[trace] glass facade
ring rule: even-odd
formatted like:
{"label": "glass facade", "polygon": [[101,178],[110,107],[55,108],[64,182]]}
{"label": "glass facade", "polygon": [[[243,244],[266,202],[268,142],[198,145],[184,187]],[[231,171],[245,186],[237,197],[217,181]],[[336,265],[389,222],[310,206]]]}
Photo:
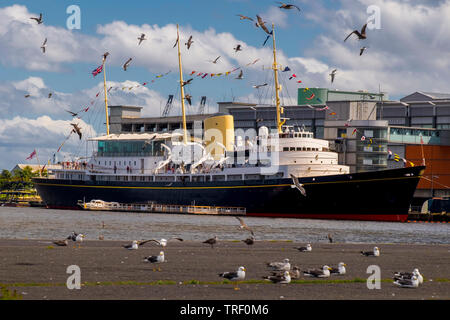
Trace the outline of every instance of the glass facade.
{"label": "glass facade", "polygon": [[161,143],[163,142],[157,141],[150,142],[142,141],[98,141],[97,156],[103,156],[107,157],[112,156],[118,157],[129,156],[160,156],[164,153],[161,150]]}

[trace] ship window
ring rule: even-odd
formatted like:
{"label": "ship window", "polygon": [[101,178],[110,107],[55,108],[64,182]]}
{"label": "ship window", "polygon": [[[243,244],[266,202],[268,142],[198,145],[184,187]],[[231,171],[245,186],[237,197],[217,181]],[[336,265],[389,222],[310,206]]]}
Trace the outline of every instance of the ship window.
{"label": "ship window", "polygon": [[301,147],[297,147],[296,149],[297,151],[301,151],[303,149]]}
{"label": "ship window", "polygon": [[311,151],[311,148],[309,147],[307,147],[307,151]]}
{"label": "ship window", "polygon": [[291,147],[290,150],[291,151],[295,151],[295,147]]}
{"label": "ship window", "polygon": [[284,151],[289,151],[289,148],[288,147],[284,147],[283,150]]}

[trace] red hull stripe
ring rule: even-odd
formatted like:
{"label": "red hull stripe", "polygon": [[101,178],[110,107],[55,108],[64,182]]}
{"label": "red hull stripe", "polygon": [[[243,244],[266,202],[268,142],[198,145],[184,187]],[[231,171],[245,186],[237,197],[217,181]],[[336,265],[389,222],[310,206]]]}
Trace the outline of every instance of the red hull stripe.
{"label": "red hull stripe", "polygon": [[343,220],[350,220],[373,221],[400,222],[406,222],[409,215],[399,214],[401,215],[383,214],[326,214],[295,214],[285,213],[287,214],[279,213],[247,213],[246,216],[262,217],[285,218],[293,218],[316,219]]}

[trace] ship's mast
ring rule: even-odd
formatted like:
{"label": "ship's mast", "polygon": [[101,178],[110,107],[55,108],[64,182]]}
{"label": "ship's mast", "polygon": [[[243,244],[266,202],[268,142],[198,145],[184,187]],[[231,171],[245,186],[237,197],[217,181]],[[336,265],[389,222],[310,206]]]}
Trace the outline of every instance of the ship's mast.
{"label": "ship's mast", "polygon": [[107,54],[104,54],[103,58],[102,69],[104,77],[104,95],[106,120],[106,132],[108,136],[109,134],[109,122],[108,105],[107,98],[106,79],[106,73],[105,66],[106,58]]}
{"label": "ship's mast", "polygon": [[184,144],[187,144],[187,128],[186,123],[185,106],[184,97],[185,99],[184,93],[184,89],[182,73],[181,55],[180,48],[179,27],[178,23],[177,26],[177,34],[178,54],[179,68],[180,82],[181,102],[182,110],[183,130],[183,140]]}
{"label": "ship's mast", "polygon": [[273,48],[273,64],[272,68],[274,71],[275,90],[276,98],[276,115],[277,127],[278,133],[282,133],[282,126],[286,120],[282,121],[281,122],[281,118],[280,114],[283,113],[280,104],[279,90],[281,89],[278,82],[278,67],[276,59],[276,51],[275,36],[274,25],[272,22],[272,28]]}

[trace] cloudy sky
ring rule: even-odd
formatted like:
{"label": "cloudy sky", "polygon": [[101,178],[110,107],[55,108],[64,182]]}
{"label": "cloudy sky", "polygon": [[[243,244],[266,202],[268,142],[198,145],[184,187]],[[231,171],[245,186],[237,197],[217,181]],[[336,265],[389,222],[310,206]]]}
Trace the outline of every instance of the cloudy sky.
{"label": "cloudy sky", "polygon": [[[194,78],[186,89],[193,97],[193,106],[188,109],[189,113],[196,113],[201,96],[207,96],[207,111],[214,112],[219,101],[234,101],[270,103],[273,98],[271,85],[255,90],[252,85],[271,83],[273,76],[269,68],[272,58],[272,40],[263,45],[267,35],[250,20],[242,20],[236,15],[241,14],[254,18],[259,14],[269,27],[275,23],[278,62],[292,70],[281,74],[283,104],[294,104],[298,87],[325,87],[342,90],[386,91],[391,99],[397,99],[416,91],[449,92],[448,72],[450,65],[450,1],[390,0],[292,0],[301,10],[280,10],[276,1],[260,0],[230,0],[216,1],[194,0],[140,1],[99,0],[95,1],[38,0],[3,0],[0,4],[0,147],[0,169],[10,169],[17,163],[28,163],[25,159],[35,148],[42,164],[55,154],[58,160],[90,154],[90,146],[71,133],[70,121],[76,121],[83,128],[84,138],[104,133],[103,74],[93,77],[91,73],[100,64],[103,52],[109,52],[106,68],[108,88],[112,88],[108,97],[109,105],[121,104],[142,106],[145,116],[159,116],[170,93],[176,96],[172,115],[180,113],[177,50],[173,48],[176,38],[176,23],[180,25],[184,79]],[[80,29],[69,29],[67,22],[73,21],[73,12],[67,9],[73,4],[78,5],[80,12]],[[367,40],[359,41],[354,35],[344,42],[345,37],[353,30],[360,29],[368,20]],[[244,80],[236,80],[237,71],[226,76],[225,72],[239,67],[244,71]],[[332,85],[328,75],[332,69],[339,69]],[[80,119],[74,119],[67,111],[83,111]],[[43,12],[43,24],[38,24],[29,17],[37,17]],[[194,42],[189,50],[184,44],[191,34]],[[128,58],[133,58],[126,72],[121,66]],[[137,37],[144,32],[147,39],[138,45]],[[46,53],[42,52],[41,45],[47,37]],[[232,49],[239,43],[244,50],[236,52]],[[358,52],[362,46],[368,47],[361,57]],[[209,74],[206,78],[195,76],[201,72]],[[219,56],[218,64],[211,63]],[[289,81],[294,72],[297,77]],[[211,77],[211,73],[223,75]]]}

